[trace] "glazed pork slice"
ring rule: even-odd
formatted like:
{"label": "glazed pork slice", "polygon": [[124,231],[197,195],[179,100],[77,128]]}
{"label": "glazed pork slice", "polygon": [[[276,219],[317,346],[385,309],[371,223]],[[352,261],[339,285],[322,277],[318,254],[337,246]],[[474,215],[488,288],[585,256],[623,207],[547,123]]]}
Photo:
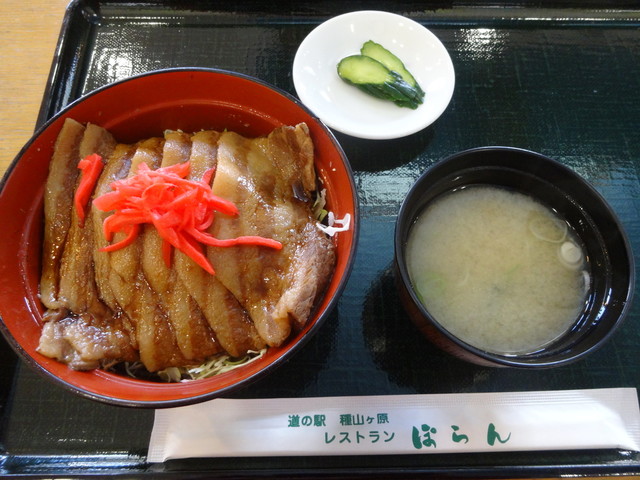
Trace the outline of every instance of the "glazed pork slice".
{"label": "glazed pork slice", "polygon": [[[144,230],[142,241],[141,258],[142,269],[149,286],[154,290],[169,321],[175,334],[177,344],[183,356],[189,361],[201,363],[205,359],[220,351],[220,347],[215,338],[198,304],[190,294],[175,268],[166,265],[161,256],[163,240],[153,226],[147,225]],[[191,142],[190,135],[177,131],[166,131],[164,135],[165,140],[162,155],[161,167],[167,167],[188,161],[191,150]]]}
{"label": "glazed pork slice", "polygon": [[45,356],[59,360],[75,370],[88,370],[97,368],[109,361],[136,361],[138,357],[137,351],[132,346],[129,335],[120,317],[99,317],[85,313],[80,315],[62,316],[51,319],[44,324],[37,351]]}
{"label": "glazed pork slice", "polygon": [[[162,307],[161,293],[154,290],[145,276],[141,263],[144,234],[132,244],[126,247],[109,253],[109,286],[119,306],[134,325],[136,338],[140,359],[148,371],[152,372],[173,366],[181,366],[190,364],[178,347],[175,333],[166,312]],[[150,138],[139,143],[131,160],[129,176],[135,175],[138,171],[138,167],[143,161],[153,170],[160,165],[164,142],[163,138]],[[113,242],[119,241],[125,233],[116,233]],[[156,257],[156,261],[163,261]]]}
{"label": "glazed pork slice", "polygon": [[214,193],[235,203],[241,213],[236,217],[217,216],[211,234],[221,239],[250,235],[258,235],[282,242],[282,250],[251,246],[239,246],[227,248],[212,247],[208,248],[208,256],[221,283],[228,288],[248,312],[262,338],[271,346],[281,345],[291,333],[292,326],[299,328],[305,324],[319,295],[324,289],[334,269],[335,257],[333,242],[317,227],[312,211],[313,193],[316,187],[313,145],[306,124],[301,124],[294,127],[286,126],[275,129],[268,137],[249,139],[232,132],[222,132],[218,145],[218,160],[212,189]]}
{"label": "glazed pork slice", "polygon": [[[99,298],[94,272],[93,252],[94,248],[93,231],[89,222],[82,226],[78,216],[74,211],[71,216],[71,224],[65,245],[60,268],[60,276],[59,299],[61,305],[75,313],[79,314],[87,312],[95,316],[109,316],[112,312]],[[104,160],[108,160],[116,145],[116,141],[108,131],[96,125],[88,124],[79,147],[79,159],[97,152]],[[76,191],[78,181],[74,187]]]}
{"label": "glazed pork slice", "polygon": [[[140,270],[140,237],[132,245],[103,255],[109,263],[107,283],[119,307],[127,313],[131,310],[137,291],[138,274]],[[126,176],[130,177],[136,175],[140,164],[144,163],[152,169],[157,168],[160,164],[164,139],[154,137],[140,142],[136,146],[129,165],[129,169]],[[121,232],[113,234],[112,244],[122,240],[126,235]],[[96,237],[102,236],[102,224],[99,231],[95,231]]]}
{"label": "glazed pork slice", "polygon": [[[265,346],[246,310],[240,305],[234,295],[219,281],[217,277],[206,272],[184,253],[176,250],[174,254],[174,267],[181,281],[189,293],[190,297],[195,300],[220,344],[231,356],[237,357],[244,354],[250,350],[258,351]],[[200,180],[206,171],[216,166],[217,160],[217,144],[220,134],[214,131],[202,131],[193,135],[190,159],[190,167],[189,180]]]}
{"label": "glazed pork slice", "polygon": [[54,145],[54,151],[49,167],[49,174],[45,184],[44,203],[44,232],[42,262],[42,271],[40,285],[40,298],[45,307],[55,309],[61,306],[58,297],[58,293],[60,277],[60,265],[68,232],[71,225],[73,197],[74,188],[79,172],[77,165],[79,158],[79,149],[85,129],[84,125],[72,119],[66,119]]}
{"label": "glazed pork slice", "polygon": [[[111,277],[110,253],[99,251],[108,244],[103,232],[103,222],[110,213],[100,211],[92,205],[87,216],[86,228],[91,228],[93,249],[93,264],[95,281],[99,298],[113,311],[117,312],[122,310],[114,292],[111,287],[110,277]],[[102,195],[111,191],[110,183],[127,177],[131,167],[131,161],[136,149],[135,145],[118,144],[108,159],[101,175],[95,187],[94,198]],[[135,333],[132,338],[135,344]]]}

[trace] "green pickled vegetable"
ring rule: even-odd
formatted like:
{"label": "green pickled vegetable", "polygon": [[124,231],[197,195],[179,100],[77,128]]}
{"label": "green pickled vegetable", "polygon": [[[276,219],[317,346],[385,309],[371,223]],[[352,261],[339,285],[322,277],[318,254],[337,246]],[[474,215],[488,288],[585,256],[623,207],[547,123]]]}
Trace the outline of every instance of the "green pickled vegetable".
{"label": "green pickled vegetable", "polygon": [[403,79],[406,82],[416,90],[423,99],[424,95],[424,92],[413,76],[407,69],[402,61],[395,55],[381,45],[371,40],[369,40],[363,44],[360,53],[363,55],[373,58],[381,63],[390,70],[399,74]]}
{"label": "green pickled vegetable", "polygon": [[424,93],[420,91],[405,81],[399,73],[391,70],[377,60],[365,55],[352,55],[342,59],[337,66],[338,75],[346,82],[375,97],[393,102],[398,106],[416,109],[423,101]]}

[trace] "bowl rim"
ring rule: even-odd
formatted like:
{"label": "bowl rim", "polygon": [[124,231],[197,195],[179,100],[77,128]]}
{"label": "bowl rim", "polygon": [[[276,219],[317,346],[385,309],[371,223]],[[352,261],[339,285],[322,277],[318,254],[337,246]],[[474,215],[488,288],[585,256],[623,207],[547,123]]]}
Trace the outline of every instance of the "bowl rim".
{"label": "bowl rim", "polygon": [[[152,76],[188,73],[209,74],[233,77],[256,84],[260,87],[269,89],[312,119],[323,132],[342,161],[350,189],[349,195],[353,204],[350,227],[352,239],[348,250],[343,274],[336,285],[334,293],[327,303],[322,312],[318,312],[319,304],[312,313],[310,319],[318,315],[314,322],[306,325],[300,333],[297,340],[290,338],[287,342],[296,342],[267,350],[275,350],[272,360],[259,370],[252,373],[237,382],[225,385],[218,389],[194,395],[181,396],[162,400],[135,400],[91,391],[82,386],[62,378],[46,368],[31,355],[12,334],[0,313],[0,331],[17,356],[40,375],[66,389],[85,398],[116,406],[158,409],[188,405],[220,397],[238,389],[244,388],[270,373],[286,362],[304,346],[322,326],[335,309],[352,273],[356,257],[360,226],[359,202],[353,169],[342,147],[333,133],[321,119],[292,94],[261,79],[242,73],[218,68],[198,67],[176,67],[153,70],[130,76],[99,87],[80,96],[58,111],[37,128],[12,161],[0,180],[0,196],[4,191],[6,186],[21,159],[44,132],[81,103],[105,91]],[[165,384],[137,379],[125,379],[129,381],[138,381],[161,389]],[[100,374],[120,376],[99,370]],[[193,382],[207,381],[207,378]]]}
{"label": "bowl rim", "polygon": [[[546,155],[520,147],[491,145],[470,148],[448,155],[427,168],[414,182],[407,193],[399,209],[394,234],[394,255],[397,274],[411,301],[421,314],[438,333],[456,345],[479,359],[481,364],[496,366],[535,369],[563,366],[572,363],[601,348],[614,333],[619,329],[631,308],[635,291],[635,261],[628,235],[617,214],[603,196],[590,182],[566,165]],[[425,181],[450,163],[467,156],[486,152],[501,152],[532,157],[552,165],[577,181],[584,190],[604,207],[610,219],[616,226],[622,243],[629,271],[624,304],[616,320],[609,330],[594,344],[577,354],[558,360],[541,359],[534,362],[521,361],[519,355],[508,355],[485,351],[466,342],[451,333],[430,314],[413,289],[406,265],[405,250],[406,237],[402,234],[409,231],[415,217],[409,218],[410,203],[424,187]],[[465,171],[476,167],[466,167],[459,170]],[[523,171],[515,165],[514,170]]]}

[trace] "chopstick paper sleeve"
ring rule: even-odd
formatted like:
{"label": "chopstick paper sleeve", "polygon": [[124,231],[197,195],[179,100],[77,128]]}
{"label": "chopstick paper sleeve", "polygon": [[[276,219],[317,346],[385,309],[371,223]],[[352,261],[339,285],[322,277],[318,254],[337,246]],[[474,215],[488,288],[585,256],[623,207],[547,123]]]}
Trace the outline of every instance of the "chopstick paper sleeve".
{"label": "chopstick paper sleeve", "polygon": [[162,462],[169,459],[194,457],[293,456],[427,454],[469,452],[566,450],[575,449],[615,449],[640,451],[640,416],[636,388],[616,388],[612,389],[451,394],[265,399],[218,399],[190,406],[157,410],[148,453],[149,462]]}

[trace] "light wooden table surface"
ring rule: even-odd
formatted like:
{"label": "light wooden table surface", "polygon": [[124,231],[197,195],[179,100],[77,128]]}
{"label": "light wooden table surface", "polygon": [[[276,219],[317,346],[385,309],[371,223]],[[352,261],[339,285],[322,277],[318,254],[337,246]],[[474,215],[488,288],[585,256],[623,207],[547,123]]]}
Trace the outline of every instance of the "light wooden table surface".
{"label": "light wooden table surface", "polygon": [[0,105],[0,170],[1,177],[22,147],[32,137],[56,47],[64,14],[69,2],[68,0],[0,0],[0,97],[2,101]]}
{"label": "light wooden table surface", "polygon": [[0,0],[0,172],[1,176],[26,142],[32,136],[56,47],[61,25],[69,0]]}

